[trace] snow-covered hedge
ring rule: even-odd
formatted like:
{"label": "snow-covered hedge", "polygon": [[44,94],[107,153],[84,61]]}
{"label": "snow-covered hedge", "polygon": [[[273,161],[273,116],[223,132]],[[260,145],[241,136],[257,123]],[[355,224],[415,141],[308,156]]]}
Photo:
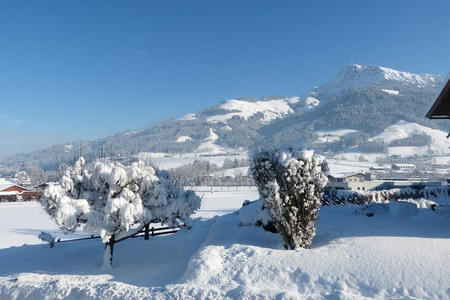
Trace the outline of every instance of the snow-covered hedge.
{"label": "snow-covered hedge", "polygon": [[422,189],[416,189],[407,187],[405,188],[397,188],[386,190],[362,191],[339,190],[331,189],[326,189],[323,198],[323,204],[327,205],[331,204],[338,205],[344,205],[348,203],[358,205],[373,203],[383,203],[401,199],[419,199],[424,198],[440,204],[448,205],[450,201],[448,184],[440,186],[426,187]]}
{"label": "snow-covered hedge", "polygon": [[200,198],[192,191],[186,191],[172,181],[168,172],[156,170],[152,167],[139,162],[126,166],[119,163],[105,162],[97,162],[91,165],[86,165],[82,156],[73,167],[68,168],[59,185],[51,185],[45,190],[41,199],[41,203],[45,210],[53,217],[60,228],[67,232],[72,232],[84,223],[83,230],[90,233],[99,233],[103,241],[107,242],[115,235],[117,239],[131,230],[135,231],[140,229],[146,224],[158,222],[171,225],[176,225],[180,222],[187,222],[192,213],[200,207]]}
{"label": "snow-covered hedge", "polygon": [[269,151],[265,150],[254,153],[250,170],[257,185],[263,200],[263,209],[267,210],[277,231],[281,234],[284,245],[287,249],[304,248],[309,248],[316,231],[315,224],[318,217],[321,203],[322,189],[327,184],[327,178],[325,174],[327,167],[323,157],[315,154],[314,151],[298,151],[291,149],[283,151],[274,149]]}

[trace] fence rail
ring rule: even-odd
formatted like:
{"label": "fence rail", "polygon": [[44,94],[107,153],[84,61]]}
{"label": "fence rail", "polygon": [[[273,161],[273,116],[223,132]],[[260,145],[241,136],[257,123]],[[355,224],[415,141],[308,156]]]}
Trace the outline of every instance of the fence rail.
{"label": "fence rail", "polygon": [[[136,238],[143,237],[147,240],[149,236],[155,236],[171,234],[178,232],[181,227],[185,226],[184,224],[180,226],[164,227],[153,227],[145,226],[144,228],[129,236],[126,236],[114,241],[119,242],[126,239],[131,238]],[[87,240],[94,239],[98,239],[102,237],[95,235],[90,235],[92,236],[81,238],[71,239],[67,239],[63,240],[59,238],[49,242],[52,249],[55,243],[62,243]]]}

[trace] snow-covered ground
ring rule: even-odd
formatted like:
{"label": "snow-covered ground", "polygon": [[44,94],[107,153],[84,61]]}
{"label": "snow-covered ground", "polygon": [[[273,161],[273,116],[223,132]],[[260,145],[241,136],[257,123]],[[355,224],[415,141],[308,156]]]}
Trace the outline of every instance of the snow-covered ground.
{"label": "snow-covered ground", "polygon": [[[212,155],[202,155],[198,153],[173,154],[161,153],[149,153],[140,153],[140,158],[149,160],[158,167],[162,169],[169,169],[192,163],[196,160],[208,161],[222,167],[225,159],[235,160],[236,159],[240,160],[249,158],[248,152],[243,152],[230,154]],[[368,172],[370,167],[377,166],[376,159],[386,157],[386,154],[376,153],[369,153],[349,152],[339,154],[332,158],[327,159],[330,169],[330,173],[334,176],[345,176],[360,172]],[[239,167],[218,171],[210,175],[219,176],[229,176],[233,177],[238,173],[244,176],[248,171],[248,167]]]}
{"label": "snow-covered ground", "polygon": [[177,143],[182,143],[192,140],[192,138],[188,136],[178,136],[176,140]]}
{"label": "snow-covered ground", "polygon": [[387,144],[393,141],[410,137],[414,135],[426,135],[431,138],[431,142],[429,146],[417,147],[389,147],[388,152],[389,155],[397,154],[398,155],[404,156],[423,155],[431,151],[433,154],[442,155],[446,155],[449,153],[450,141],[446,139],[447,133],[436,129],[434,129],[414,123],[403,121],[399,121],[399,122],[386,128],[382,133],[369,139],[369,141],[381,141]]}
{"label": "snow-covered ground", "polygon": [[214,129],[210,128],[209,131],[210,131],[209,136],[202,141],[197,150],[198,152],[211,155],[212,153],[213,155],[230,153],[234,150],[227,148],[223,147],[217,144],[216,143],[219,138],[219,136],[215,133]]}
{"label": "snow-covered ground", "polygon": [[[279,236],[254,226],[241,226],[240,215],[232,212],[245,200],[255,200],[258,196],[257,192],[246,187],[225,187],[219,188],[197,187],[197,191],[203,198],[202,209],[195,215],[192,230],[183,230],[173,235],[155,237],[148,241],[141,239],[130,239],[116,246],[113,269],[101,269],[104,246],[97,240],[57,244],[52,250],[35,237],[42,230],[57,232],[56,228],[37,203],[8,203],[0,205],[0,299],[200,299],[244,298],[297,299],[450,299],[450,230],[450,217],[423,208],[412,214],[399,214],[398,208],[381,205],[362,211],[356,207],[322,207],[317,233],[310,250],[284,250]],[[374,212],[374,217],[367,217],[366,212]]]}
{"label": "snow-covered ground", "polygon": [[341,130],[322,131],[318,131],[315,133],[319,136],[318,137],[314,143],[328,143],[335,142],[339,141],[342,137],[354,134],[358,132],[358,130],[348,129],[339,129]]}
{"label": "snow-covered ground", "polygon": [[225,159],[230,159],[232,160],[237,159],[239,160],[244,159],[248,159],[248,153],[245,151],[235,153],[233,152],[214,155],[210,155],[199,153],[170,154],[166,153],[143,152],[139,153],[140,159],[150,161],[160,169],[169,169],[179,167],[183,165],[190,164],[196,160],[207,161],[216,164],[221,168]]}
{"label": "snow-covered ground", "polygon": [[[414,147],[415,146],[405,146],[387,147],[387,153],[364,153],[349,149],[349,152],[340,153],[331,158],[327,158],[330,165],[331,172],[337,175],[341,174],[346,175],[357,172],[364,171],[368,171],[371,166],[377,166],[377,160],[386,158],[393,155],[403,157],[419,156],[433,154],[433,163],[444,165],[448,164],[450,161],[449,151],[450,147],[450,140],[445,138],[447,133],[442,131],[406,121],[399,121],[399,122],[386,128],[383,132],[376,136],[371,137],[368,141],[378,141],[388,144],[396,140],[400,140],[417,135],[426,135],[431,138],[431,142],[429,146]],[[249,154],[246,150],[237,151],[223,147],[217,144],[218,134],[210,127],[210,133],[208,137],[203,140],[199,147],[197,152],[180,154],[156,153],[140,153],[140,158],[150,160],[158,167],[164,169],[169,169],[192,163],[196,160],[208,161],[221,167],[225,159],[249,159]],[[350,129],[340,129],[329,131],[320,131],[316,132],[318,136],[315,144],[336,142],[349,135],[358,133],[358,130]],[[176,141],[183,142],[189,141],[189,137],[185,136],[179,136]],[[234,175],[229,173],[236,170],[229,170],[225,176]]]}
{"label": "snow-covered ground", "polygon": [[236,168],[232,168],[219,171],[218,171],[211,173],[212,176],[219,177],[223,177],[228,176],[233,177],[247,175],[249,170],[249,167],[238,167]]}
{"label": "snow-covered ground", "polygon": [[252,102],[241,100],[231,99],[218,106],[219,108],[230,112],[228,113],[215,115],[207,118],[207,122],[216,123],[220,122],[225,123],[230,119],[235,116],[242,118],[246,120],[254,115],[259,113],[263,115],[263,116],[260,122],[267,123],[273,120],[284,117],[286,115],[294,112],[290,105],[300,102],[298,97],[272,100],[258,101]]}
{"label": "snow-covered ground", "polygon": [[371,162],[362,162],[351,160],[352,157],[349,157],[348,160],[342,157],[338,159],[327,159],[328,166],[330,170],[329,169],[329,174],[335,177],[343,177],[351,175],[357,173],[364,173],[369,172],[370,168],[378,164]]}

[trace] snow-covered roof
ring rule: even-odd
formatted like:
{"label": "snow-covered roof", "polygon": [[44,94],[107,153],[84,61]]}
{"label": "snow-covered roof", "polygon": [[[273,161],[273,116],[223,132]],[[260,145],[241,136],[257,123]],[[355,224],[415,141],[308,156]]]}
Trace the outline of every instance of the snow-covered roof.
{"label": "snow-covered roof", "polygon": [[394,163],[393,166],[397,166],[412,167],[416,167],[416,166],[415,164],[399,163]]}
{"label": "snow-covered roof", "polygon": [[0,192],[10,187],[15,186],[22,188],[26,190],[28,190],[28,189],[24,187],[9,181],[0,178]]}
{"label": "snow-covered roof", "polygon": [[353,172],[349,172],[345,173],[332,173],[328,175],[334,178],[348,178],[354,176],[366,176],[366,174],[362,172],[352,173]]}
{"label": "snow-covered roof", "polygon": [[4,179],[1,179],[0,177],[0,191],[1,191],[11,186],[15,185],[15,184],[11,182]]}

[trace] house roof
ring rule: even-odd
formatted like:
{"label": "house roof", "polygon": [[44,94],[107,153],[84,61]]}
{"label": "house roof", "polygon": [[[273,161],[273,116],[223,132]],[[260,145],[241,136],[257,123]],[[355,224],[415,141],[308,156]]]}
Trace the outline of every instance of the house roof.
{"label": "house roof", "polygon": [[331,174],[327,175],[336,179],[343,179],[348,178],[354,176],[366,176],[366,174],[362,172],[343,172],[336,174]]}
{"label": "house roof", "polygon": [[10,182],[0,178],[0,192],[10,187],[15,186],[19,187],[25,190],[29,190],[29,189],[19,185],[12,182]]}
{"label": "house roof", "polygon": [[15,184],[13,184],[13,183],[0,178],[0,191],[1,191]]}
{"label": "house roof", "polygon": [[449,79],[441,92],[430,109],[426,115],[427,118],[432,119],[450,119],[450,79]]}

